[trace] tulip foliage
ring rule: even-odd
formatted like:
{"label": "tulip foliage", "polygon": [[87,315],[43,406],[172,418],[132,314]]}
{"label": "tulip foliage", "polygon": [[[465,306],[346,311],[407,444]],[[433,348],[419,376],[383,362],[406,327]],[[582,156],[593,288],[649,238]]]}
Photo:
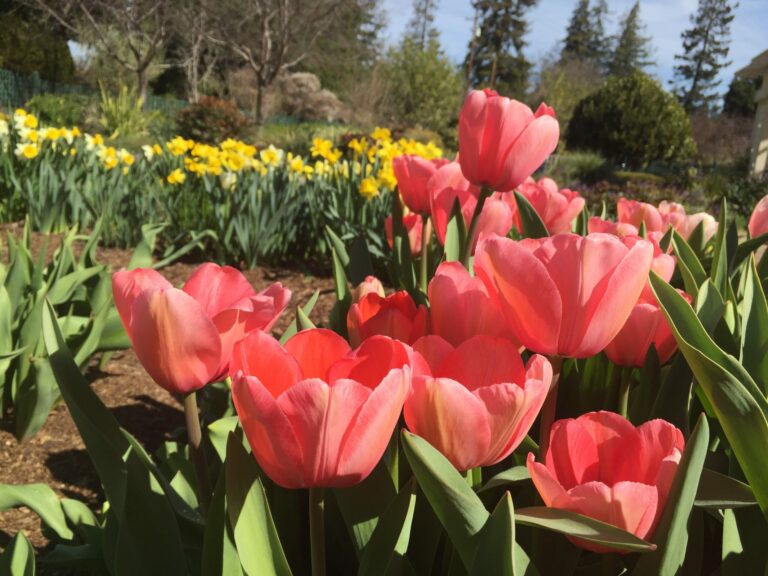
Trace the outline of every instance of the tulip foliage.
{"label": "tulip foliage", "polygon": [[[620,200],[616,220],[591,213],[577,193],[531,176],[557,145],[558,129],[553,110],[543,105],[536,112],[488,91],[471,93],[460,114],[458,160],[446,163],[404,157],[392,163],[401,194],[393,195],[388,283],[374,278],[365,235],[343,241],[331,228],[326,231],[333,258],[336,304],[323,328],[308,319],[318,295],[295,309],[295,320],[279,339],[269,332],[291,297],[278,283],[257,293],[237,270],[204,263],[180,290],[151,270],[120,271],[112,277],[116,306],[139,360],[157,383],[184,400],[187,439],[168,442],[151,456],[115,419],[83,381],[53,305],[42,306],[43,338],[54,376],[100,478],[107,503],[98,513],[41,485],[0,486],[0,507],[27,506],[38,512],[56,546],[39,561],[51,567],[131,574],[417,574],[586,575],[763,574],[768,568],[768,355],[768,257],[762,256],[768,237],[760,206],[744,235],[722,205],[718,220],[668,202],[655,206]],[[25,568],[35,563],[23,534],[9,544],[0,561]],[[420,234],[411,235],[417,217]]]}

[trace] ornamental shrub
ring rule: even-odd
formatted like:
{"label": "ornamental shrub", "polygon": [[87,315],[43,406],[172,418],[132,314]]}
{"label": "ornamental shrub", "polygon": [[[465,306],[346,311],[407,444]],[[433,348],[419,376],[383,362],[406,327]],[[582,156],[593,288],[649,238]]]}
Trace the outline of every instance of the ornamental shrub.
{"label": "ornamental shrub", "polygon": [[34,113],[43,124],[51,126],[77,126],[82,129],[86,125],[96,106],[94,97],[83,94],[41,94],[33,97],[26,103],[26,107],[30,112]]}
{"label": "ornamental shrub", "polygon": [[632,168],[642,168],[653,162],[672,162],[686,160],[692,156],[696,148],[692,138],[690,120],[682,107],[671,94],[665,91],[658,82],[641,72],[637,72],[627,77],[609,79],[598,91],[582,100],[576,107],[566,134],[567,143],[569,147],[596,151],[615,163]]}
{"label": "ornamental shrub", "polygon": [[184,137],[209,144],[217,144],[226,139],[238,137],[247,123],[247,119],[232,102],[208,96],[202,98],[197,102],[180,111],[177,120],[178,133]]}

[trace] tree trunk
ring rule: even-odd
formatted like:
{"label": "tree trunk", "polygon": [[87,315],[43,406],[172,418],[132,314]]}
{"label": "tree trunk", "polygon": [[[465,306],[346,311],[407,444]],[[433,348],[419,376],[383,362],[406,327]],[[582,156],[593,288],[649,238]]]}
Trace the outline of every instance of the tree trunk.
{"label": "tree trunk", "polygon": [[146,67],[141,67],[137,72],[137,98],[141,101],[141,105],[142,109],[146,109],[147,101],[146,103],[147,97],[149,79]]}
{"label": "tree trunk", "polygon": [[266,83],[260,79],[257,81],[257,85],[255,109],[255,124],[260,127],[264,122],[264,116],[265,94],[267,87]]}

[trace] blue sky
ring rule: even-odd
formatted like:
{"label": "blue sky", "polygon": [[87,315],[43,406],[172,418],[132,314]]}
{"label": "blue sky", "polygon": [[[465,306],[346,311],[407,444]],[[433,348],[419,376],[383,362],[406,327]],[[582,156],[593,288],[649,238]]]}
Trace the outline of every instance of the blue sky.
{"label": "blue sky", "polygon": [[[653,57],[657,65],[647,70],[666,84],[673,77],[674,55],[681,50],[681,32],[689,26],[689,17],[697,8],[698,0],[641,0],[641,17],[646,27],[646,34],[652,37]],[[723,81],[719,91],[725,91],[734,71],[748,64],[753,57],[768,48],[768,0],[741,0],[730,29],[732,39],[730,57],[733,63],[721,73]],[[529,20],[531,28],[527,38],[529,45],[526,51],[528,58],[535,63],[558,47],[558,43],[564,38],[568,21],[577,0],[539,0],[539,4],[530,11]],[[449,56],[457,62],[463,61],[471,31],[473,11],[469,0],[440,0],[436,23],[441,35],[441,42]],[[387,37],[389,42],[395,42],[400,38],[411,15],[412,0],[381,0],[387,16]],[[609,12],[608,32],[615,35],[620,20],[631,7],[635,0],[608,0]]]}

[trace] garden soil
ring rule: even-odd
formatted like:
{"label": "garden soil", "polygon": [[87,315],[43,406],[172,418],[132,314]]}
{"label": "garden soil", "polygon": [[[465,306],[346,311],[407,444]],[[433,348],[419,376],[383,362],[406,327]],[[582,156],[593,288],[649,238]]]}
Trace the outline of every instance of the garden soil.
{"label": "garden soil", "polygon": [[[53,410],[46,423],[36,436],[20,444],[9,429],[0,428],[0,482],[13,484],[42,483],[49,485],[59,496],[83,501],[96,511],[103,500],[98,478],[65,404],[61,401]],[[152,382],[130,349],[113,355],[102,371],[95,360],[86,373],[87,380],[121,425],[132,434],[152,453],[164,442],[182,429],[184,420],[182,406],[172,395]],[[313,277],[291,270],[275,268],[259,268],[243,272],[258,291],[277,280],[293,292],[290,305],[275,327],[275,333],[280,335],[293,318],[296,304],[305,304],[315,290],[320,290],[320,297],[309,318],[320,327],[326,322],[334,302],[333,279]],[[16,532],[23,531],[37,550],[45,550],[49,545],[38,516],[28,509],[24,507],[0,513],[0,549],[4,548]],[[99,253],[99,261],[117,270],[129,261],[130,251],[103,248]],[[176,263],[161,271],[175,285],[182,285],[196,265],[187,263]],[[38,254],[48,239],[47,252],[51,255],[58,244],[59,238],[35,234],[32,239],[33,252]],[[18,226],[5,226],[0,228],[2,237],[8,231],[15,235],[21,232]],[[3,262],[7,256],[2,249]]]}

